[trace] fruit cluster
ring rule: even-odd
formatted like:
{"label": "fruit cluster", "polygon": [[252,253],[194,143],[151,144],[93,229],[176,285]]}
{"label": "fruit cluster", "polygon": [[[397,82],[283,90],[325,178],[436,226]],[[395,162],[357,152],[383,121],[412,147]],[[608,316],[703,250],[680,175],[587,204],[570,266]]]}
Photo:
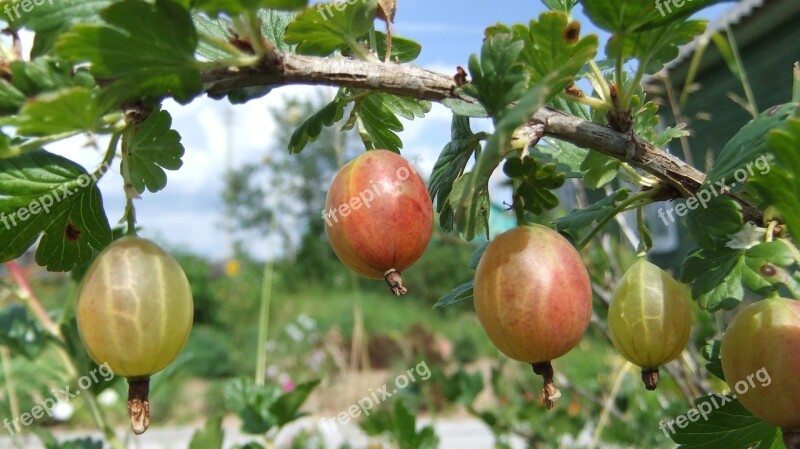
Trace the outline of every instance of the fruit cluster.
{"label": "fruit cluster", "polygon": [[[494,345],[508,357],[531,364],[535,373],[543,377],[542,403],[551,409],[561,394],[554,384],[552,361],[573,349],[587,330],[592,317],[592,283],[579,253],[563,235],[543,225],[519,226],[496,237],[486,248],[477,265],[473,289],[474,305],[479,322]],[[183,271],[173,257],[151,242],[134,236],[117,240],[98,255],[82,281],[76,310],[80,335],[93,361],[108,364],[115,374],[128,377],[130,388],[128,407],[134,432],[142,434],[149,424],[148,378],[172,362],[185,344],[192,326],[193,310],[191,289]],[[384,278],[395,295],[407,293],[399,274],[419,259],[431,239],[433,227],[433,204],[422,179],[405,159],[391,151],[375,150],[366,152],[345,165],[336,175],[326,197],[326,234],[336,254],[355,274],[374,279]],[[800,390],[795,388],[800,370],[800,302],[783,298],[771,298],[749,305],[738,314],[721,339],[721,362],[727,384],[736,391],[742,405],[762,420],[782,428],[787,447],[800,446]],[[640,367],[646,390],[656,389],[659,379],[659,367],[679,357],[688,343],[692,328],[691,298],[688,289],[659,267],[641,258],[627,269],[613,292],[608,311],[608,328],[612,344],[626,360]],[[769,373],[771,381],[756,387],[751,380],[756,373]]]}

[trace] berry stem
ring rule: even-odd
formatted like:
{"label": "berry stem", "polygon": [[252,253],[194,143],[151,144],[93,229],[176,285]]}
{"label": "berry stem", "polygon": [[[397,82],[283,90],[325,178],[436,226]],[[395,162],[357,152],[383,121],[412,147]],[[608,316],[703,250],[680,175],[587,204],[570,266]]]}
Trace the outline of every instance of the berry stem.
{"label": "berry stem", "polygon": [[400,272],[393,268],[385,271],[385,279],[391,290],[396,296],[401,296],[407,293],[407,289],[403,286]]}
{"label": "berry stem", "polygon": [[800,449],[800,429],[795,430],[782,430],[783,436],[783,441],[787,449]]}
{"label": "berry stem", "polygon": [[127,406],[133,432],[137,435],[140,435],[146,431],[149,426],[150,421],[149,408],[149,377],[143,378],[128,378],[129,390],[128,401]]}
{"label": "berry stem", "polygon": [[647,390],[652,391],[656,389],[658,385],[659,381],[659,368],[642,368],[642,380]]}
{"label": "berry stem", "polygon": [[553,408],[556,401],[560,398],[561,394],[559,390],[555,387],[554,380],[554,371],[550,361],[544,361],[546,362],[532,363],[531,365],[535,374],[542,376],[544,383],[542,390],[542,402],[548,410]]}

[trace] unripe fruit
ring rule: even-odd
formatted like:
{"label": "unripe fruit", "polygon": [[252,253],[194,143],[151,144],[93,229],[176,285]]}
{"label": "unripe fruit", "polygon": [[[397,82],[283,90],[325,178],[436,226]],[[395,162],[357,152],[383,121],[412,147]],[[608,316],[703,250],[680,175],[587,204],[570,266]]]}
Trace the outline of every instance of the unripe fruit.
{"label": "unripe fruit", "polygon": [[587,329],[592,314],[592,292],[589,276],[579,254],[569,242],[554,230],[540,225],[517,227],[497,236],[486,249],[477,267],[474,282],[474,304],[479,321],[492,342],[501,352],[514,359],[532,364],[536,373],[544,376],[543,402],[549,409],[560,394],[552,382],[552,369],[550,361],[565,354],[575,346]]}
{"label": "unripe fruit", "polygon": [[372,279],[385,278],[395,295],[406,294],[406,289],[402,284],[400,273],[417,261],[426,249],[433,232],[433,213],[432,202],[424,182],[404,158],[388,150],[371,150],[360,155],[345,165],[336,175],[327,194],[325,210],[323,217],[326,223],[326,233],[333,249],[341,261],[357,274]]}
{"label": "unripe fruit", "polygon": [[756,302],[742,309],[727,328],[722,338],[720,355],[726,382],[742,405],[758,418],[783,430],[786,446],[791,449],[800,447],[800,389],[798,385],[800,378],[800,302],[784,298],[771,298]]}
{"label": "unripe fruit", "polygon": [[657,266],[643,259],[639,259],[626,271],[613,293],[608,313],[608,325],[613,345],[620,354],[629,361],[642,368],[642,378],[647,390],[654,390],[658,383],[658,368],[679,356],[687,345],[691,333],[692,321],[689,296],[687,288]]}
{"label": "unripe fruit", "polygon": [[185,274],[176,260],[153,242],[136,237],[125,237],[111,244],[99,254],[88,270],[81,285],[76,307],[77,322],[81,339],[91,358],[98,364],[107,364],[115,374],[129,378],[129,398],[128,407],[134,432],[138,434],[144,432],[149,424],[149,402],[147,398],[149,376],[161,370],[175,359],[187,341],[193,321],[193,303],[191,289]]}

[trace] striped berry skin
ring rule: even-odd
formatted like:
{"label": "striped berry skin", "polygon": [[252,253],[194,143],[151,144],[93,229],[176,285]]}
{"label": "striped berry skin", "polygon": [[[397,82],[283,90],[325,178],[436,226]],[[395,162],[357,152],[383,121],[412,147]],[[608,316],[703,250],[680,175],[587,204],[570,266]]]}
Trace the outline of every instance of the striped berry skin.
{"label": "striped berry skin", "polygon": [[614,346],[626,359],[643,368],[655,368],[677,358],[687,345],[690,336],[692,321],[689,296],[687,288],[657,266],[641,258],[627,270],[613,293],[608,315],[609,329]]}
{"label": "striped berry skin", "polygon": [[643,380],[647,389],[652,390],[656,388],[658,383],[658,368],[678,357],[683,351],[689,340],[692,328],[691,301],[688,289],[659,267],[643,259],[639,259],[625,273],[613,293],[608,313],[608,321],[609,331],[614,347],[625,359],[642,368]]}
{"label": "striped berry skin", "polygon": [[76,308],[77,319],[80,336],[91,358],[98,364],[107,363],[116,375],[131,378],[144,378],[163,369],[177,357],[188,339],[193,321],[193,303],[191,290],[187,277],[176,260],[152,241],[136,237],[125,237],[114,242],[99,254],[87,272],[82,282]]}
{"label": "striped berry skin", "polygon": [[554,370],[550,361],[567,353],[578,343],[588,327],[592,312],[592,290],[589,276],[580,255],[568,240],[550,228],[537,224],[514,228],[499,235],[488,245],[477,266],[474,281],[474,304],[477,316],[488,337],[499,350],[511,358],[531,364],[535,374],[542,376],[544,382],[541,399],[546,408],[552,408],[561,395],[554,382]]}
{"label": "striped berry skin", "polygon": [[800,378],[800,301],[787,298],[773,297],[753,303],[741,309],[723,334],[720,351],[721,363],[726,382],[741,404],[756,417],[783,430],[786,446],[790,448],[797,447],[797,442],[800,437],[800,390],[797,383]]}
{"label": "striped berry skin", "polygon": [[326,234],[333,250],[341,261],[356,274],[372,279],[386,279],[393,293],[399,295],[407,293],[399,274],[420,258],[429,244],[433,230],[433,205],[425,183],[410,164],[402,156],[387,150],[370,150],[360,155],[342,167],[333,180],[327,194],[323,218],[326,224]]}
{"label": "striped berry skin", "polygon": [[546,362],[564,355],[576,345],[587,329],[592,314],[592,291],[588,273],[579,254],[569,242],[554,230],[540,225],[513,228],[496,237],[483,253],[476,270],[474,285],[474,304],[479,321],[490,339],[499,350],[513,359],[530,363]]}

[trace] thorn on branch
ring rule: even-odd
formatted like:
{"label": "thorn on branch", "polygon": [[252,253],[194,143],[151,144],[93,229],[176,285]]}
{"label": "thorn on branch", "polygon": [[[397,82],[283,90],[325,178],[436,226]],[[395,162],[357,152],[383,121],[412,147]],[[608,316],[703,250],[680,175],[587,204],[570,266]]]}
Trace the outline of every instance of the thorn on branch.
{"label": "thorn on branch", "polygon": [[460,87],[468,83],[468,80],[466,71],[461,66],[457,66],[457,72],[455,76],[453,78],[456,85],[456,87]]}

